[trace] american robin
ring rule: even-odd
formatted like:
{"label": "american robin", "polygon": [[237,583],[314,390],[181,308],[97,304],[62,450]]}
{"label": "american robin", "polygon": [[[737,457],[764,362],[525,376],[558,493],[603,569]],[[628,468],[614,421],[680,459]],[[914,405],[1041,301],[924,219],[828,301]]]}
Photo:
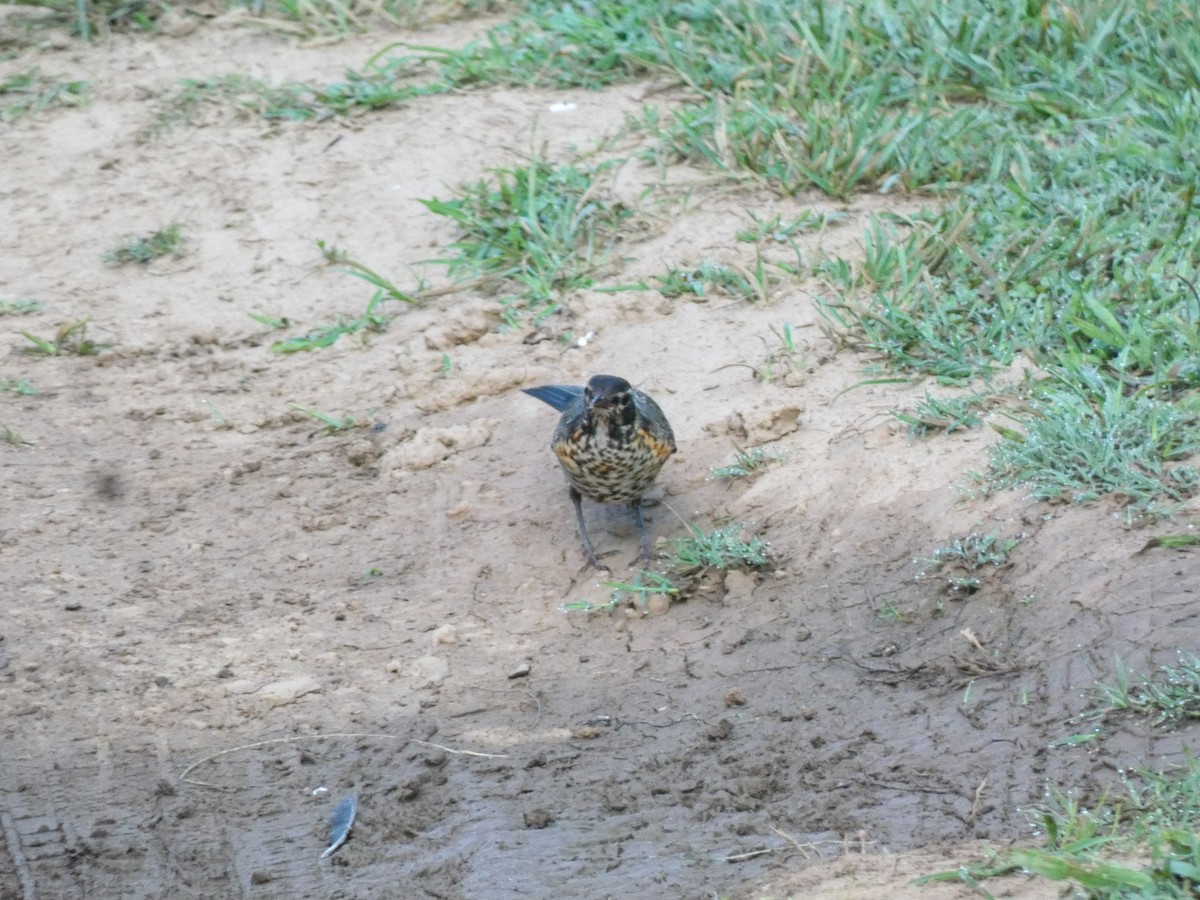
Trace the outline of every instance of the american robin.
{"label": "american robin", "polygon": [[640,533],[640,560],[644,565],[652,556],[649,538],[642,514],[642,497],[676,447],[672,430],[660,407],[646,394],[632,387],[627,380],[612,375],[595,375],[583,386],[549,385],[522,390],[562,412],[550,444],[569,480],[569,492],[575,511],[587,564],[599,569],[608,569],[599,561],[586,530],[580,497],[584,496],[603,504],[629,503]]}

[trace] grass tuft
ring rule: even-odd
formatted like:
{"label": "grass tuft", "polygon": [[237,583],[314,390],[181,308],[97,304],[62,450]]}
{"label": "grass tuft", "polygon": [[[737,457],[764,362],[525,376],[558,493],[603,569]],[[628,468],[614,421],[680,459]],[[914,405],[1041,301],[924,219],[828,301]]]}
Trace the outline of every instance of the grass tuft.
{"label": "grass tuft", "polygon": [[1104,494],[1121,495],[1138,509],[1150,509],[1162,497],[1178,501],[1194,495],[1200,485],[1200,471],[1185,461],[1200,445],[1200,410],[1163,400],[1146,393],[1129,393],[1122,384],[1108,381],[1096,370],[1060,370],[1048,381],[1020,419],[1025,431],[1001,430],[1003,439],[990,447],[990,480],[994,489],[1029,485],[1035,498],[1088,502]]}
{"label": "grass tuft", "polygon": [[56,107],[75,107],[88,104],[90,95],[90,87],[87,81],[67,81],[42,75],[37,68],[23,72],[0,82],[0,123],[12,123],[29,114]]}
{"label": "grass tuft", "polygon": [[10,300],[0,300],[0,316],[11,315],[29,315],[41,311],[43,307],[40,301],[30,298],[18,297]]}
{"label": "grass tuft", "polygon": [[320,424],[324,433],[330,435],[339,433],[361,427],[365,424],[355,419],[355,417],[349,414],[339,417],[319,409],[292,402],[290,405],[292,409],[310,418]]}
{"label": "grass tuft", "polygon": [[688,525],[689,535],[671,541],[668,562],[673,569],[682,570],[707,567],[722,570],[743,568],[762,569],[770,567],[771,563],[768,546],[755,536],[746,541],[742,537],[742,526],[728,525],[706,533],[695,525]]}
{"label": "grass tuft", "polygon": [[26,379],[13,379],[0,376],[0,394],[5,393],[12,393],[22,396],[32,396],[36,394],[36,390],[32,382]]}
{"label": "grass tuft", "polygon": [[493,180],[463,185],[451,200],[429,199],[419,201],[433,213],[452,219],[462,234],[449,248],[453,256],[433,261],[445,265],[451,277],[484,276],[511,291],[504,299],[506,321],[513,322],[528,310],[542,316],[556,310],[564,293],[589,287],[618,237],[619,227],[633,217],[633,212],[620,203],[603,199],[600,179],[615,162],[592,167],[569,164],[555,166],[539,158],[526,165],[497,170]]}
{"label": "grass tuft", "polygon": [[735,462],[730,465],[712,468],[711,473],[713,478],[723,480],[731,480],[744,478],[761,473],[765,468],[783,458],[782,452],[762,447],[756,447],[745,449],[735,447],[736,455]]}
{"label": "grass tuft", "polygon": [[950,591],[966,596],[976,593],[982,585],[981,573],[988,568],[997,569],[1007,564],[1011,553],[1024,537],[1004,538],[995,533],[983,534],[973,532],[962,538],[956,539],[950,544],[937,549],[923,563],[926,569],[916,577],[920,579],[932,574],[938,574],[945,578]]}
{"label": "grass tuft", "polygon": [[146,236],[131,236],[120,246],[106,253],[103,261],[112,266],[119,266],[129,264],[146,264],[165,255],[178,255],[182,252],[183,240],[179,225],[173,223]]}
{"label": "grass tuft", "polygon": [[62,324],[52,338],[43,338],[25,331],[20,332],[32,345],[24,348],[26,353],[48,356],[75,355],[80,356],[89,356],[96,355],[108,346],[93,341],[85,336],[90,319],[86,318]]}
{"label": "grass tuft", "polygon": [[1098,683],[1094,691],[1097,705],[1086,713],[1084,717],[1103,717],[1114,713],[1127,712],[1147,717],[1155,727],[1174,728],[1191,719],[1200,719],[1200,658],[1180,650],[1178,666],[1161,666],[1156,676],[1149,676],[1128,670],[1121,661],[1117,659],[1115,684]]}

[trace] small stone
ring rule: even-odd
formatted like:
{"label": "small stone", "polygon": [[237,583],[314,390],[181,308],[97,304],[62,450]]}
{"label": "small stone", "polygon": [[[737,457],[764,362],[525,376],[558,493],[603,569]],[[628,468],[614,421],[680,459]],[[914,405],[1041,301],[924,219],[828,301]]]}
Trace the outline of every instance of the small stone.
{"label": "small stone", "polygon": [[745,705],[747,701],[745,696],[738,689],[729,689],[724,696],[724,702],[726,707],[740,707]]}
{"label": "small stone", "polygon": [[391,674],[399,674],[403,668],[403,664],[401,660],[392,659],[387,662],[386,667],[386,671]]}
{"label": "small stone", "polygon": [[725,740],[732,734],[733,726],[727,719],[723,719],[708,729],[707,734],[708,739],[712,741]]}
{"label": "small stone", "polygon": [[522,662],[512,671],[506,676],[510,679],[514,679],[528,676],[531,671],[531,665],[527,662]]}
{"label": "small stone", "polygon": [[455,645],[458,641],[457,629],[452,625],[447,623],[440,626],[433,631],[431,635],[431,640],[434,645]]}
{"label": "small stone", "polygon": [[542,829],[554,822],[553,814],[542,808],[535,809],[526,811],[523,816],[525,827],[532,829]]}
{"label": "small stone", "polygon": [[309,675],[298,675],[268,684],[257,692],[257,696],[266,701],[273,706],[279,706],[293,703],[306,694],[320,692],[321,686],[317,679]]}
{"label": "small stone", "polygon": [[652,616],[664,615],[670,609],[670,597],[664,594],[652,594],[647,601],[647,612]]}

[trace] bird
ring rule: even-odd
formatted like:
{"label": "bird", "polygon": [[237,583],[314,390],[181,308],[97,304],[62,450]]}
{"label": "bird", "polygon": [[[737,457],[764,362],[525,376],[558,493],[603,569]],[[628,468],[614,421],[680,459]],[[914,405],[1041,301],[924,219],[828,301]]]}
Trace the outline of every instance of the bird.
{"label": "bird", "polygon": [[653,482],[666,461],[676,450],[674,435],[663,411],[651,397],[634,387],[626,379],[610,375],[595,375],[584,385],[546,385],[521,390],[562,412],[550,445],[568,479],[570,497],[574,508],[587,565],[604,570],[610,568],[600,562],[587,532],[581,501],[582,496],[604,504],[628,503],[640,532],[640,563],[647,564],[653,556],[642,512],[642,495]]}

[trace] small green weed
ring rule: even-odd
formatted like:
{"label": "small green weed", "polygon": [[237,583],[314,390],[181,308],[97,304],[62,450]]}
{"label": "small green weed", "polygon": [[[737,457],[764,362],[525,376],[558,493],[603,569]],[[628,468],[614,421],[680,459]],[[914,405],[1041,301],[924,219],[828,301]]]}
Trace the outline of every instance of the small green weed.
{"label": "small green weed", "polygon": [[738,231],[735,238],[740,242],[748,243],[769,242],[781,244],[790,244],[794,237],[801,233],[811,231],[822,231],[829,225],[845,218],[848,213],[840,212],[818,213],[812,210],[806,210],[795,217],[788,220],[777,214],[768,219],[761,218],[751,211],[749,215],[754,227]]}
{"label": "small green weed", "polygon": [[649,598],[654,595],[676,596],[681,590],[672,580],[670,576],[650,571],[642,570],[637,573],[632,581],[606,581],[604,585],[611,590],[610,600],[602,604],[596,604],[589,601],[577,601],[563,604],[559,607],[562,612],[610,612],[619,607],[635,603],[644,615],[648,611]]}
{"label": "small green weed", "polygon": [[0,316],[9,315],[27,315],[42,311],[42,305],[40,301],[30,298],[17,297],[10,300],[0,300]]}
{"label": "small green weed", "polygon": [[291,408],[311,418],[322,425],[323,432],[330,435],[364,426],[350,414],[339,417],[324,411],[297,403],[292,401]]}
{"label": "small green weed", "polygon": [[37,0],[36,5],[48,7],[57,13],[53,24],[68,26],[84,40],[90,40],[95,33],[121,30],[154,31],[156,20],[170,7],[162,0],[142,0],[132,3],[127,0]]}
{"label": "small green weed", "polygon": [[1147,717],[1155,727],[1174,728],[1191,719],[1200,719],[1200,658],[1180,650],[1178,655],[1179,663],[1175,666],[1163,665],[1155,677],[1129,671],[1118,658],[1116,665],[1116,676],[1114,685],[1098,683],[1094,690],[1097,706],[1084,714],[1084,718],[1101,717],[1120,712],[1128,712]]}
{"label": "small green weed", "polygon": [[928,559],[923,561],[926,571],[922,571],[917,577],[921,579],[933,574],[941,574],[952,592],[970,595],[978,591],[983,584],[979,573],[988,566],[997,569],[1007,564],[1011,552],[1023,537],[1003,538],[994,533],[984,535],[973,532],[964,537],[955,540],[949,545],[935,550]]}
{"label": "small green weed", "polygon": [[899,609],[887,597],[881,597],[876,608],[876,615],[879,619],[890,622],[896,622],[903,623],[909,621],[909,614]]}
{"label": "small green weed", "polygon": [[733,265],[705,260],[694,268],[669,268],[665,275],[654,277],[659,292],[665,297],[672,299],[684,296],[705,297],[715,293],[734,298],[753,301],[766,299],[766,278],[756,276]]}
{"label": "small green weed", "polygon": [[361,0],[235,0],[229,5],[249,7],[261,22],[277,23],[281,29],[304,37],[337,36],[366,32],[378,27],[395,27],[414,29],[432,20],[452,17],[463,12],[464,8],[487,7],[488,3],[465,3],[449,0],[431,3],[424,0],[383,0],[379,2],[365,2]]}
{"label": "small green weed", "polygon": [[981,413],[993,407],[998,400],[995,394],[972,392],[950,398],[933,396],[927,390],[923,399],[918,401],[913,412],[894,411],[893,416],[908,425],[910,434],[923,437],[934,431],[941,431],[948,434],[957,430],[978,427],[982,422]]}
{"label": "small green weed", "polygon": [[[349,320],[341,319],[333,324],[315,329],[304,335],[272,343],[271,350],[278,353],[288,354],[328,347],[345,335],[366,331],[379,332],[385,329],[390,319],[381,310],[387,301],[415,302],[416,298],[400,289],[388,279],[361,263],[351,259],[345,251],[318,239],[317,244],[327,262],[342,266],[347,274],[365,281],[376,288],[362,315]],[[289,320],[251,314],[257,320],[274,328],[285,327]]]}
{"label": "small green weed", "polygon": [[376,288],[376,298],[394,300],[405,303],[414,303],[417,299],[412,295],[401,290],[391,281],[362,263],[350,258],[347,251],[327,244],[322,240],[317,240],[317,245],[328,263],[341,266],[346,273],[362,280]]}
{"label": "small green weed", "polygon": [[94,342],[86,337],[87,324],[91,321],[87,318],[62,324],[53,338],[43,338],[24,331],[20,332],[32,345],[23,349],[28,353],[50,356],[69,355],[88,356],[95,355],[109,345]]}
{"label": "small green weed", "polygon": [[13,393],[22,396],[32,396],[37,393],[32,383],[26,379],[13,379],[0,377],[0,393]]}
{"label": "small green weed", "polygon": [[766,355],[761,367],[751,367],[756,378],[767,383],[778,377],[801,376],[806,366],[807,350],[800,347],[790,323],[785,322],[779,331],[772,325],[770,329],[776,340],[776,345],[767,344]]}
{"label": "small green weed", "polygon": [[716,467],[711,470],[712,477],[716,479],[729,480],[743,478],[759,473],[771,464],[782,459],[783,453],[763,447],[757,447],[745,449],[735,447],[736,458],[734,463],[726,466]]}
{"label": "small green weed", "polygon": [[689,536],[672,540],[668,560],[672,568],[680,570],[709,567],[721,570],[743,568],[759,569],[768,568],[771,564],[768,546],[755,536],[745,541],[741,536],[743,530],[741,526],[728,525],[706,533],[697,526],[688,524]]}
{"label": "small green weed", "polygon": [[107,252],[103,258],[106,263],[113,266],[119,266],[129,264],[145,264],[168,254],[179,256],[183,243],[183,238],[178,224],[171,224],[144,237],[131,236],[119,247]]}
{"label": "small green weed", "polygon": [[273,85],[248,75],[233,73],[214,78],[181,80],[177,89],[162,100],[143,132],[148,136],[153,136],[180,123],[195,123],[208,110],[233,109],[239,114],[282,122],[322,121],[335,116],[359,113],[396,106],[415,97],[445,91],[444,87],[413,82],[398,67],[369,65],[366,71],[347,70],[344,81],[318,85],[296,82]]}
{"label": "small green weed", "polygon": [[1156,548],[1178,549],[1200,545],[1200,534],[1189,533],[1187,534],[1161,535],[1151,538],[1135,555],[1143,553]]}
{"label": "small green weed", "polygon": [[25,445],[31,445],[31,442],[27,441],[14,429],[6,423],[0,422],[0,441],[14,446]]}
{"label": "small green weed", "polygon": [[248,313],[251,318],[273,330],[281,330],[291,326],[291,320],[287,317],[279,317],[261,313]]}
{"label": "small green weed", "polygon": [[379,311],[382,305],[388,298],[381,291],[377,291],[367,305],[362,315],[350,320],[340,320],[331,325],[322,326],[303,335],[271,343],[272,352],[287,354],[313,350],[330,346],[345,335],[366,331],[380,332],[385,329],[389,321],[388,317]]}
{"label": "small green weed", "polygon": [[433,213],[452,219],[462,231],[461,237],[449,246],[453,257],[431,261],[445,265],[452,278],[463,275],[486,276],[498,283],[515,284],[516,295],[505,300],[505,319],[515,322],[524,308],[541,316],[555,310],[563,293],[593,285],[595,273],[618,238],[618,228],[633,216],[631,209],[602,199],[599,181],[610,164],[587,168],[571,164],[556,166],[539,159],[525,166],[496,171],[494,182],[484,180],[460,187],[458,196],[449,200],[431,199],[419,201]]}
{"label": "small green weed", "polygon": [[35,68],[0,82],[0,123],[12,123],[28,114],[54,107],[73,107],[88,103],[90,89],[87,81],[64,81],[44,76]]}

